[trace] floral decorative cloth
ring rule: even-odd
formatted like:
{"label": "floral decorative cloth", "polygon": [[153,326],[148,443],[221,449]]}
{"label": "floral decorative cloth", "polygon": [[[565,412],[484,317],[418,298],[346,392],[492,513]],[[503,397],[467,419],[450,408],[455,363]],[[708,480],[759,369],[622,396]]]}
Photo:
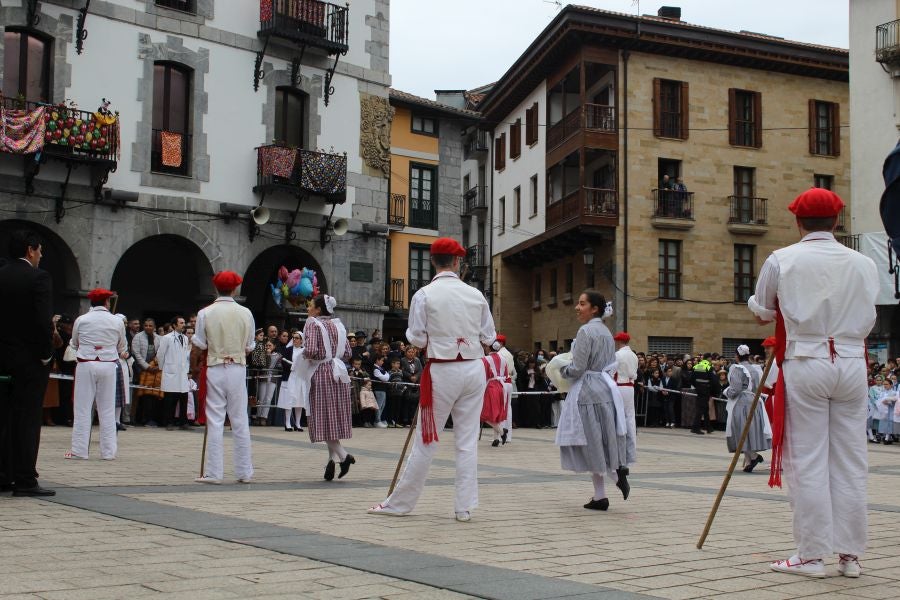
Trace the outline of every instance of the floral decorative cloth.
{"label": "floral decorative cloth", "polygon": [[260,149],[263,174],[281,177],[287,179],[291,178],[294,167],[296,155],[296,150],[288,147],[273,145],[261,147]]}
{"label": "floral decorative cloth", "polygon": [[0,151],[16,154],[32,154],[43,150],[46,128],[45,115],[46,107],[40,106],[29,111],[19,110],[7,110],[0,108],[0,122],[2,122],[2,129],[0,129]]}
{"label": "floral decorative cloth", "polygon": [[161,146],[161,161],[163,166],[177,168],[181,167],[183,163],[182,144],[183,138],[182,134],[173,132],[163,131],[160,132]]}
{"label": "floral decorative cloth", "polygon": [[301,150],[297,150],[301,161],[300,187],[318,194],[329,196],[341,195],[346,192],[346,182],[347,160],[346,155],[330,154]]}
{"label": "floral decorative cloth", "polygon": [[260,22],[267,22],[271,20],[273,15],[273,5],[272,0],[260,0]]}

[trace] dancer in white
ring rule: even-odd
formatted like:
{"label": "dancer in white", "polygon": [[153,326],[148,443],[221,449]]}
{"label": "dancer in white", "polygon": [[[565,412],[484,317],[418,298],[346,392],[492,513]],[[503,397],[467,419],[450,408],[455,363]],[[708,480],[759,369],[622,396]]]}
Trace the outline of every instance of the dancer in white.
{"label": "dancer in white", "polygon": [[638,360],[637,356],[628,345],[631,339],[629,333],[622,331],[613,336],[616,346],[616,358],[617,364],[616,381],[622,400],[626,422],[626,460],[628,467],[636,463],[636,424],[634,390],[634,386],[637,376]]}

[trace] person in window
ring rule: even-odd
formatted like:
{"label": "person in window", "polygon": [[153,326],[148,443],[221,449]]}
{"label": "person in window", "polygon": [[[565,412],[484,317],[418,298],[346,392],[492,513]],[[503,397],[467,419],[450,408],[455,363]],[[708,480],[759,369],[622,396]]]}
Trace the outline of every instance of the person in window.
{"label": "person in window", "polygon": [[683,218],[692,218],[692,213],[689,199],[688,190],[682,177],[678,177],[673,187],[675,205],[676,209],[680,211],[680,216]]}

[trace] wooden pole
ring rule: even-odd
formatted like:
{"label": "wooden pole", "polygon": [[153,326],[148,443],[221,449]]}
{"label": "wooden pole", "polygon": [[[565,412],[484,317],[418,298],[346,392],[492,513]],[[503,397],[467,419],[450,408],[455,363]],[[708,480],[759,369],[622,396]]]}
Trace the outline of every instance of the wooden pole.
{"label": "wooden pole", "polygon": [[200,472],[199,476],[204,478],[205,472],[205,463],[207,446],[208,430],[208,424],[204,424],[204,432],[203,445],[201,455]]}
{"label": "wooden pole", "polygon": [[393,492],[399,476],[402,464],[408,450],[411,439],[417,427],[419,408],[417,404],[417,406],[403,449],[397,464],[393,478],[388,493],[389,497]]}
{"label": "wooden pole", "polygon": [[763,373],[752,402],[748,416],[743,428],[739,442],[734,453],[727,473],[722,483],[711,510],[700,538],[696,546],[698,549],[702,549],[722,499],[734,470],[739,457],[743,450],[758,403],[760,396],[774,359],[774,352],[766,361]]}

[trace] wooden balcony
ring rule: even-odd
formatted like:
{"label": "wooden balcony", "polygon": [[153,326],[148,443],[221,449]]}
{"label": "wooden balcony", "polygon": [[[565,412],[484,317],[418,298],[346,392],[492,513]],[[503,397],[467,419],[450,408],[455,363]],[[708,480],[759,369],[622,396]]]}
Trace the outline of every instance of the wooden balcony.
{"label": "wooden balcony", "polygon": [[260,24],[259,37],[277,37],[295,44],[320,48],[330,54],[344,54],[349,50],[348,39],[349,29],[348,6],[340,6],[319,0],[260,0]]}
{"label": "wooden balcony", "polygon": [[730,208],[728,226],[729,231],[736,234],[753,235],[763,235],[768,231],[767,216],[767,198],[740,196],[729,196]]}
{"label": "wooden balcony", "polygon": [[651,218],[651,224],[656,228],[682,230],[688,230],[694,228],[694,193],[662,189],[652,189],[653,201],[653,212]]}
{"label": "wooden balcony", "polygon": [[606,227],[616,227],[618,223],[618,209],[617,190],[582,187],[570,193],[561,199],[546,205],[546,230],[566,225],[588,225]]}
{"label": "wooden balcony", "polygon": [[585,104],[584,106],[578,107],[548,129],[547,134],[547,152],[553,150],[574,135],[581,133],[617,134],[617,116],[615,107],[611,106],[592,104]]}
{"label": "wooden balcony", "polygon": [[342,204],[346,199],[347,154],[324,153],[275,144],[257,147],[257,169],[258,179],[253,191],[264,195],[273,191],[281,191],[293,194],[298,197],[309,196],[323,197],[327,203]]}

